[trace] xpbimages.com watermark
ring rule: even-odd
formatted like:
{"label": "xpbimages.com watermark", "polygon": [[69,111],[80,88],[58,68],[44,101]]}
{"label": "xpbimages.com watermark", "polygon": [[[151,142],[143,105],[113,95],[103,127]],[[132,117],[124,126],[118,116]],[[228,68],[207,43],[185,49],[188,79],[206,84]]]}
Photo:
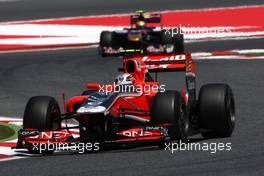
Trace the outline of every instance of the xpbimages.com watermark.
{"label": "xpbimages.com watermark", "polygon": [[165,88],[166,86],[162,84],[160,85],[138,85],[130,84],[120,85],[116,85],[115,83],[111,85],[100,85],[100,89],[99,92],[103,92],[107,94],[112,93],[143,93],[147,95],[150,95],[150,93],[165,92],[166,89]]}
{"label": "xpbimages.com watermark", "polygon": [[226,143],[220,142],[214,142],[206,143],[208,142],[196,143],[185,143],[181,141],[177,142],[166,142],[164,143],[165,147],[164,149],[167,151],[168,151],[173,154],[176,152],[181,151],[202,151],[209,152],[213,154],[218,152],[219,151],[231,151],[232,147],[232,143],[230,142]]}
{"label": "xpbimages.com watermark", "polygon": [[33,144],[33,146],[32,150],[37,152],[41,154],[44,153],[46,153],[48,151],[71,151],[81,153],[83,153],[91,151],[95,151],[95,152],[100,150],[100,143],[98,142],[90,143],[92,142],[82,143],[83,142],[77,143],[52,143],[48,141],[47,143],[43,143]]}
{"label": "xpbimages.com watermark", "polygon": [[174,35],[181,34],[193,34],[191,35],[200,34],[217,34],[230,33],[232,32],[232,28],[230,27],[220,27],[222,26],[216,27],[193,27],[188,24],[187,26],[183,26],[181,23],[179,27],[164,27],[163,29],[165,30],[165,34],[170,36],[173,37]]}

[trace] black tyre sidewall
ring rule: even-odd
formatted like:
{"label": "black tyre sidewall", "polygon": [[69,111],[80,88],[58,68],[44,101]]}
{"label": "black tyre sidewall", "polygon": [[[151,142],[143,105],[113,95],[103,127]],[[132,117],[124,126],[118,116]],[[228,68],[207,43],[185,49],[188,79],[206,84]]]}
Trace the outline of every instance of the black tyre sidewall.
{"label": "black tyre sidewall", "polygon": [[60,111],[59,106],[57,102],[54,98],[47,96],[35,96],[37,97],[32,97],[28,102],[25,109],[24,113],[23,122],[23,127],[24,129],[28,128],[35,129],[42,131],[47,130],[57,130],[61,128],[61,124],[59,121],[55,122],[54,119],[60,117]]}
{"label": "black tyre sidewall", "polygon": [[205,129],[209,130],[210,132],[205,133],[204,136],[208,136],[213,137],[211,136],[222,137],[230,137],[234,129],[235,123],[234,119],[232,122],[231,117],[232,115],[234,118],[235,112],[235,107],[233,93],[231,89],[228,85],[224,84],[207,84],[202,87],[199,94],[198,104],[199,108],[199,114],[200,126]]}
{"label": "black tyre sidewall", "polygon": [[175,34],[177,35],[173,36],[173,40],[175,48],[175,52],[178,53],[183,53],[184,51],[184,41],[183,34]]}
{"label": "black tyre sidewall", "polygon": [[179,28],[172,30],[174,31],[173,34],[168,32],[169,31],[162,31],[161,34],[161,40],[163,45],[172,44],[174,45],[174,52],[177,53],[183,53],[184,51],[184,38],[182,33]]}
{"label": "black tyre sidewall", "polygon": [[181,140],[184,142],[188,141],[187,140],[187,135],[188,129],[185,130],[184,127],[189,124],[188,117],[187,119],[186,107],[180,93],[177,91],[167,91],[163,93],[157,93],[154,98],[151,110],[151,122],[156,125],[165,124],[169,124],[171,125],[167,127],[169,135],[172,141],[175,140]]}
{"label": "black tyre sidewall", "polygon": [[172,44],[173,44],[173,40],[172,35],[164,30],[162,31],[161,32],[161,41],[163,45]]}
{"label": "black tyre sidewall", "polygon": [[108,31],[103,31],[100,36],[100,46],[103,47],[108,47],[112,46],[112,43],[113,39],[112,39],[113,37],[112,32]]}

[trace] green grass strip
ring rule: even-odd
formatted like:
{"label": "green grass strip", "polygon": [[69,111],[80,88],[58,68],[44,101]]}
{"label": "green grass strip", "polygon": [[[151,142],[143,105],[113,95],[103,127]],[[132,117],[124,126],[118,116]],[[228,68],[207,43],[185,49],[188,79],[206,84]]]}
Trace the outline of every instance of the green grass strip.
{"label": "green grass strip", "polygon": [[17,138],[17,134],[18,130],[22,128],[23,127],[13,124],[0,122],[0,142],[3,142],[13,140]]}

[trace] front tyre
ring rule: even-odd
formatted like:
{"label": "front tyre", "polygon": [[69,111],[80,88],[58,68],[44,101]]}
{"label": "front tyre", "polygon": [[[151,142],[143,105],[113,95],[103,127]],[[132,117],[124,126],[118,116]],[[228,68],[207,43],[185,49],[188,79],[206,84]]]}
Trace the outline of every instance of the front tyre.
{"label": "front tyre", "polygon": [[61,128],[61,124],[58,120],[60,117],[60,110],[59,106],[57,102],[54,98],[47,96],[35,96],[30,99],[27,104],[24,112],[23,123],[23,129],[31,128],[32,129],[36,129],[41,131],[48,130],[57,130]]}
{"label": "front tyre", "polygon": [[162,92],[157,93],[154,98],[153,101],[151,109],[151,122],[156,125],[164,124],[168,124],[169,126],[167,127],[169,136],[171,141],[178,140],[180,140],[184,142],[187,142],[187,137],[189,125],[189,122],[186,111],[186,106],[183,99],[181,95],[178,91],[168,91],[161,93]]}
{"label": "front tyre", "polygon": [[[40,131],[55,130],[59,130],[61,127],[61,123],[59,119],[61,115],[59,106],[57,102],[54,98],[47,96],[37,96],[30,98],[30,99],[27,104],[24,112],[23,121],[23,129],[35,129]],[[29,147],[28,149],[30,153],[39,153],[39,151],[35,150],[36,151],[32,150],[32,147]],[[42,152],[45,154],[50,154],[54,152],[52,151],[47,151],[49,150]]]}

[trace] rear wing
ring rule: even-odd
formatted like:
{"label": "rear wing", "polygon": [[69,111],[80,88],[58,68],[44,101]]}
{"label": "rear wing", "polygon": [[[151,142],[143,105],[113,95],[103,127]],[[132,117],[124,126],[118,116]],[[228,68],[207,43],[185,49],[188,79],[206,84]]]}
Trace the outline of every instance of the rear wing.
{"label": "rear wing", "polygon": [[[189,95],[189,103],[193,105],[196,100],[196,66],[192,59],[191,54],[189,53],[183,53],[185,54],[177,55],[173,54],[175,55],[151,56],[146,56],[141,59],[143,61],[148,72],[156,72],[154,73],[163,72],[175,72],[180,71],[185,72],[185,78],[186,88]],[[157,78],[157,73],[156,76]]]}
{"label": "rear wing", "polygon": [[[119,71],[122,71],[132,74],[136,75],[139,79],[144,80],[145,73],[150,72],[158,73],[161,72],[185,72],[185,74],[186,88],[190,96],[190,98],[189,96],[190,101],[195,101],[196,93],[196,83],[195,79],[196,75],[196,66],[192,59],[191,54],[189,53],[184,53],[180,54],[174,54],[152,55],[137,55],[129,57],[125,57],[123,61],[123,66],[122,70],[120,68]],[[157,80],[157,73],[156,75],[156,82]]]}
{"label": "rear wing", "polygon": [[157,56],[146,56],[142,58],[142,60],[146,66],[147,70],[150,72],[171,72],[180,71],[184,71],[186,67],[186,56],[184,55],[170,55],[166,56],[161,56],[163,57]]}
{"label": "rear wing", "polygon": [[185,71],[189,74],[195,74],[195,65],[192,60],[191,55],[190,53],[183,53],[185,54],[176,55],[178,54],[162,55],[155,55],[145,56],[141,58],[141,61],[145,63],[146,69],[150,72],[168,72]]}
{"label": "rear wing", "polygon": [[[153,14],[148,14],[147,13],[143,14],[146,24],[147,23],[162,23],[162,15],[160,14],[155,13]],[[135,15],[131,15],[130,17],[130,21],[131,25],[137,24],[135,23],[137,22],[140,15],[141,14],[137,14]]]}
{"label": "rear wing", "polygon": [[[124,62],[127,63],[130,61],[128,60],[135,62],[140,62],[137,64],[130,64],[132,65],[137,65],[138,67],[143,64],[148,71],[149,72],[169,72],[184,71],[195,74],[195,64],[194,64],[190,53],[174,54],[167,54],[159,55],[155,54],[143,55],[142,51],[140,50],[136,50],[130,49],[132,50],[124,50],[120,51],[123,52],[124,56]],[[129,70],[129,64],[124,64],[124,68],[120,68],[119,71],[125,71],[125,68]]]}

